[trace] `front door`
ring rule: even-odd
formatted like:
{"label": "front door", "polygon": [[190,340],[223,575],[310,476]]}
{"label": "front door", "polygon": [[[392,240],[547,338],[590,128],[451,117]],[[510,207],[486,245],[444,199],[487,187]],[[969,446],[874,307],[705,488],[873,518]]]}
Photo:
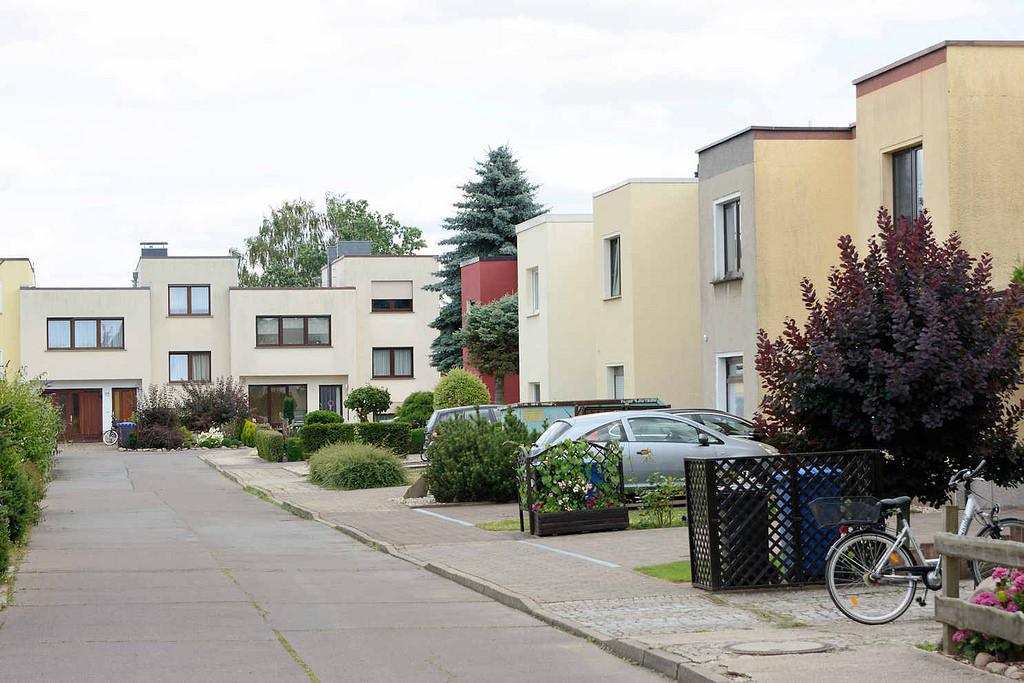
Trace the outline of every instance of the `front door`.
{"label": "front door", "polygon": [[135,413],[137,405],[137,389],[131,388],[129,389],[113,389],[112,395],[114,420],[118,422],[124,422],[131,421],[132,415]]}
{"label": "front door", "polygon": [[102,398],[100,389],[76,389],[74,390],[58,390],[47,393],[53,401],[61,410],[64,417],[65,429],[62,439],[76,441],[92,441],[100,439],[102,431]]}

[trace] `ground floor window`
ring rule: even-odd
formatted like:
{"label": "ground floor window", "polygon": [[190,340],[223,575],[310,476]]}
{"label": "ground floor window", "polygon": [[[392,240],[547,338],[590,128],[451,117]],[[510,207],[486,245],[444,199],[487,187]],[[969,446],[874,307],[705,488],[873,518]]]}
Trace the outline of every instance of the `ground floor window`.
{"label": "ground floor window", "polygon": [[283,410],[284,398],[289,396],[295,399],[295,417],[298,421],[307,413],[307,385],[302,385],[249,385],[249,393],[250,411],[254,417],[263,422],[267,422],[275,426],[280,426],[284,423]]}
{"label": "ground floor window", "polygon": [[540,383],[529,383],[529,392],[530,400],[534,402],[541,402],[541,387]]}
{"label": "ground floor window", "polygon": [[729,413],[740,416],[744,416],[745,412],[743,374],[744,364],[743,356],[725,356],[719,358],[719,407]]}
{"label": "ground floor window", "polygon": [[336,413],[340,415],[343,407],[342,398],[342,385],[320,385],[319,390],[319,409],[326,410]]}
{"label": "ground floor window", "polygon": [[608,384],[608,393],[610,398],[617,399],[621,399],[625,398],[624,378],[624,366],[620,365],[607,366]]}

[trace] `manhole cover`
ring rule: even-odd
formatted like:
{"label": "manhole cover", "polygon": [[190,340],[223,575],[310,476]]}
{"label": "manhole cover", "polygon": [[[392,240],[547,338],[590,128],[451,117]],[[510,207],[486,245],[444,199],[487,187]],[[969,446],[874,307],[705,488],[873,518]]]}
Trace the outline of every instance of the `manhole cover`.
{"label": "manhole cover", "polygon": [[805,654],[829,652],[835,650],[835,644],[816,641],[804,640],[774,641],[768,641],[750,641],[728,645],[725,649],[737,654],[764,656],[792,654]]}

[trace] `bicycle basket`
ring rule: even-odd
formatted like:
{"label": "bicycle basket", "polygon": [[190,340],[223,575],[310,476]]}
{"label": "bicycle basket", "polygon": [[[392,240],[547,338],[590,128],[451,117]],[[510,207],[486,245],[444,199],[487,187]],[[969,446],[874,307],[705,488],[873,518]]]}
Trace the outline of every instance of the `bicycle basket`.
{"label": "bicycle basket", "polygon": [[881,505],[879,499],[869,496],[852,496],[844,497],[817,498],[808,504],[816,522],[820,528],[834,528],[842,526],[865,526],[877,523],[880,519]]}

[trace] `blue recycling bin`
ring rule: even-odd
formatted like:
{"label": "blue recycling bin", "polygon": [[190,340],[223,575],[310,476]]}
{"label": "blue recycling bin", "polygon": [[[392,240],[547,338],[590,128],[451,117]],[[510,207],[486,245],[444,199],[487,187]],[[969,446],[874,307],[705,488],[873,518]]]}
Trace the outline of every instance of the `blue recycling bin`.
{"label": "blue recycling bin", "polygon": [[[770,507],[776,528],[789,529],[785,532],[777,554],[771,560],[782,574],[793,574],[797,555],[794,541],[798,542],[802,557],[803,581],[823,578],[828,551],[836,537],[836,531],[819,529],[809,508],[809,502],[821,497],[835,497],[840,495],[840,476],[843,470],[827,467],[808,466],[798,468],[795,473],[796,481],[795,502],[790,479],[791,473],[786,471],[775,474],[776,484]],[[799,521],[793,519],[797,510]]]}
{"label": "blue recycling bin", "polygon": [[118,435],[118,442],[123,447],[127,447],[129,434],[134,433],[137,427],[136,423],[132,422],[115,422],[115,428]]}

